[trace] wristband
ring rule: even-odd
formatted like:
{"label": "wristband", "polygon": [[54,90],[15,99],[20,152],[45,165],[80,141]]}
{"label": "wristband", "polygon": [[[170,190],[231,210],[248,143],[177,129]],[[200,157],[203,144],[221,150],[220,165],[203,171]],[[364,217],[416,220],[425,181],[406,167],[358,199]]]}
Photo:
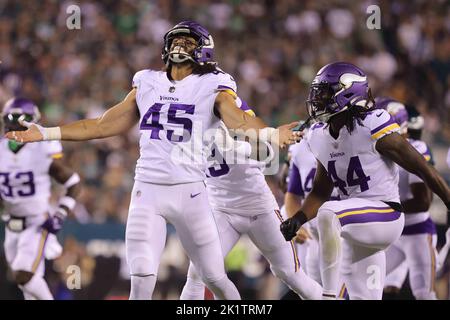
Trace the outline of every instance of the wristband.
{"label": "wristband", "polygon": [[45,128],[41,126],[38,126],[39,131],[40,131],[43,136],[43,140],[61,140],[61,131],[60,127],[55,127]]}
{"label": "wristband", "polygon": [[68,213],[67,209],[64,207],[60,206],[56,211],[56,214],[58,214],[58,213],[64,217],[65,218],[67,217]]}
{"label": "wristband", "polygon": [[300,222],[301,225],[305,224],[308,220],[307,216],[306,215],[303,211],[299,210],[301,211],[299,211],[295,214],[293,218],[299,222]]}
{"label": "wristband", "polygon": [[64,183],[64,187],[67,188],[69,188],[76,184],[80,182],[80,178],[78,174],[77,173],[73,173],[71,177]]}
{"label": "wristband", "polygon": [[65,196],[61,198],[60,197],[59,204],[60,207],[63,206],[69,209],[69,210],[73,210],[76,204],[76,200],[71,197],[67,196]]}

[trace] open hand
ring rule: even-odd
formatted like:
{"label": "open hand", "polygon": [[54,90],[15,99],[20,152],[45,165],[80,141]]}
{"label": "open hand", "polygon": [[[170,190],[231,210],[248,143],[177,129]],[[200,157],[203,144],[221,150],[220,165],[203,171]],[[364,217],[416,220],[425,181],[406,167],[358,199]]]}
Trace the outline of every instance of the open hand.
{"label": "open hand", "polygon": [[39,128],[40,126],[36,124],[24,121],[21,121],[20,124],[28,128],[26,131],[11,131],[6,133],[5,137],[10,140],[13,140],[20,143],[34,142],[41,141],[43,140],[43,136],[41,131]]}
{"label": "open hand", "polygon": [[278,145],[282,148],[300,141],[304,134],[303,132],[299,131],[292,131],[291,129],[297,126],[299,122],[292,122],[292,123],[284,125],[281,126],[277,128],[278,132]]}

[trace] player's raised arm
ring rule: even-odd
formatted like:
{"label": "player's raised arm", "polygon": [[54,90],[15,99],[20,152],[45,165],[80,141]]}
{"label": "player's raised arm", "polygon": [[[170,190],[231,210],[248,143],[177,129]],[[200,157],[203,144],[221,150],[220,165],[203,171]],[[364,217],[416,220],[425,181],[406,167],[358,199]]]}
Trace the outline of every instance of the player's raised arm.
{"label": "player's raised arm", "polygon": [[136,89],[132,89],[128,94],[123,101],[109,109],[101,116],[95,119],[84,119],[58,127],[45,128],[40,125],[22,122],[29,129],[25,131],[11,131],[6,134],[6,138],[22,143],[46,140],[67,140],[78,141],[87,140],[110,137],[123,133],[130,129],[138,120],[138,113],[136,103]]}
{"label": "player's raised arm", "polygon": [[323,203],[329,200],[333,190],[333,183],[328,175],[326,170],[321,163],[317,160],[317,170],[315,175],[312,189],[304,201],[300,210],[292,217],[288,219],[281,224],[280,229],[287,241],[290,241],[296,234],[299,228],[306,222],[314,218],[317,214],[318,210]]}
{"label": "player's raised arm", "polygon": [[421,154],[409,143],[403,137],[396,133],[386,135],[386,136],[378,140],[375,146],[379,153],[395,162],[406,170],[420,177],[427,184],[429,188],[441,198],[449,209],[450,204],[450,190],[446,182],[439,174],[433,166],[429,164]]}
{"label": "player's raised arm", "polygon": [[[236,106],[235,98],[230,94],[225,91],[218,93],[215,103],[215,109],[219,114],[222,120],[229,129],[239,129],[245,131],[252,129],[258,130],[260,134],[262,130],[267,131],[265,135],[268,137],[268,140],[272,140],[277,143],[282,147],[294,143],[299,140],[303,133],[290,131],[299,123],[296,122],[278,127],[277,129],[269,127],[265,124],[263,120],[258,117],[251,116]],[[275,138],[277,134],[279,136]]]}

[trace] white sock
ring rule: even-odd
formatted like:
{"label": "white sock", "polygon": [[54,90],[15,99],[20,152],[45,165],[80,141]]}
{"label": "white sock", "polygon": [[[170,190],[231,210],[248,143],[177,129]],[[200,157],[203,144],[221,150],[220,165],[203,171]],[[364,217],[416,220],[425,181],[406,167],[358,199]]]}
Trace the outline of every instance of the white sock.
{"label": "white sock", "polygon": [[205,287],[202,281],[200,280],[194,279],[190,277],[187,277],[187,280],[183,288],[180,298],[180,300],[203,300],[204,298],[205,291]]}
{"label": "white sock", "polygon": [[320,254],[320,266],[323,289],[323,299],[335,299],[338,290],[340,269],[341,252],[340,226],[339,221],[333,212],[327,210],[323,212],[319,212],[318,225],[320,244],[319,250]]}
{"label": "white sock", "polygon": [[137,276],[131,275],[131,290],[129,300],[151,300],[156,283],[156,275],[141,276]]}
{"label": "white sock", "polygon": [[41,300],[53,300],[53,297],[44,278],[36,274],[24,285],[18,287],[24,292],[24,296],[26,300],[31,300],[34,296],[34,299]]}

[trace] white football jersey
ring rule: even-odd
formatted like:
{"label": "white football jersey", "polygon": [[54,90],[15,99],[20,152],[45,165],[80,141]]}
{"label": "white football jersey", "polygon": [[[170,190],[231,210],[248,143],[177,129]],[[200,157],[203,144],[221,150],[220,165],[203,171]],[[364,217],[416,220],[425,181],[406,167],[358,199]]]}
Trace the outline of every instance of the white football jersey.
{"label": "white football jersey", "polygon": [[[210,204],[213,208],[236,214],[251,216],[266,212],[268,208],[278,208],[278,205],[266,181],[263,173],[264,163],[251,159],[246,158],[246,163],[240,164],[235,162],[232,164],[227,163],[227,158],[226,154],[231,151],[224,152],[219,145],[217,151],[220,155],[215,154],[210,159],[208,168],[206,173],[208,178],[206,182]],[[233,148],[241,150],[243,154],[246,150],[250,150],[250,144],[244,141],[234,141]],[[237,106],[247,113],[254,115],[253,111],[237,97]],[[222,121],[217,130],[216,138],[229,133]],[[235,158],[230,160],[236,160]]]}
{"label": "white football jersey", "polygon": [[25,144],[16,154],[9,149],[7,139],[0,139],[0,153],[1,157],[0,166],[0,194],[5,206],[5,212],[8,214],[21,217],[38,215],[48,212],[49,200],[51,193],[51,179],[49,173],[50,166],[53,160],[62,156],[62,147],[59,141],[45,141]]}
{"label": "white football jersey", "polygon": [[[399,170],[399,184],[400,200],[405,201],[412,198],[412,194],[410,190],[410,185],[416,183],[424,183],[422,179],[416,175],[411,173],[400,167]],[[429,211],[411,214],[405,214],[405,226],[416,224],[424,221],[429,218],[429,212]],[[420,153],[421,153],[428,162],[432,161],[430,151],[425,142],[420,140],[416,140],[408,139],[412,146]]]}
{"label": "white football jersey", "polygon": [[169,185],[202,181],[206,178],[205,174],[207,153],[207,146],[210,141],[206,138],[208,129],[216,129],[220,121],[214,114],[213,108],[216,97],[220,91],[227,91],[235,96],[236,86],[234,79],[228,74],[221,72],[210,73],[201,76],[192,74],[179,81],[172,81],[168,79],[166,71],[143,70],[136,73],[133,78],[133,85],[137,90],[136,100],[140,115],[140,157],[137,162],[135,179],[144,182]]}
{"label": "white football jersey", "polygon": [[[307,143],[307,139],[306,135],[308,131],[305,131],[305,138],[298,143],[292,145],[289,150],[291,157],[290,170],[297,170],[299,175],[299,180],[298,191],[300,192],[295,192],[296,194],[302,196],[304,198],[311,192],[313,184],[314,178],[317,168],[317,161],[313,154],[309,148]],[[337,189],[334,189],[331,196],[331,200],[338,200],[339,197]]]}
{"label": "white football jersey", "polygon": [[376,110],[367,114],[361,125],[356,123],[354,131],[350,135],[345,126],[340,130],[339,136],[336,140],[330,135],[329,128],[325,123],[320,122],[313,125],[309,131],[307,137],[308,146],[314,155],[320,162],[324,166],[339,192],[340,199],[357,198],[386,201],[399,202],[398,183],[399,179],[398,166],[392,161],[380,155],[375,147],[376,141],[388,134],[399,131],[399,127],[386,110]]}

